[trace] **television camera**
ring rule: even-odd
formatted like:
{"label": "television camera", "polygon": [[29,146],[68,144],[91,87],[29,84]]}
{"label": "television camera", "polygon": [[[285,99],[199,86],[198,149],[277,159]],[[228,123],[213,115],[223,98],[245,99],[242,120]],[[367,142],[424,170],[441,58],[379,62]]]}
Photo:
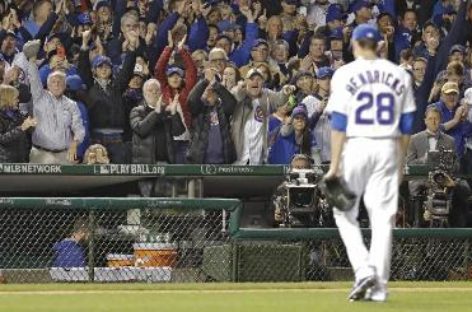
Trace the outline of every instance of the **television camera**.
{"label": "television camera", "polygon": [[323,170],[316,168],[302,169],[291,168],[286,176],[286,181],[279,186],[273,198],[273,202],[275,209],[276,220],[280,227],[324,227],[333,226],[334,222],[328,205],[324,199],[319,189],[318,184],[323,175]]}
{"label": "television camera", "polygon": [[455,185],[453,174],[455,161],[455,152],[452,150],[441,149],[438,151],[430,151],[427,155],[427,163],[432,166],[432,170],[429,172],[428,177],[426,191],[426,199],[423,204],[424,212],[423,216],[425,221],[429,222],[430,227],[444,227],[448,225],[448,220],[452,204],[452,191]]}

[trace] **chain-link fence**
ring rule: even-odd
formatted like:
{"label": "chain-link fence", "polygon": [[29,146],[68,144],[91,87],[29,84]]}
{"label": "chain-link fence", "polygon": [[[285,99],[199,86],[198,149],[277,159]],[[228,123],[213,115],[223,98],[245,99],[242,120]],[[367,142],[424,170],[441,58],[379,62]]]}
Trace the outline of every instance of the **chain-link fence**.
{"label": "chain-link fence", "polygon": [[[239,229],[238,221],[242,204],[236,200],[131,199],[0,199],[0,256],[1,280],[8,283],[29,282],[186,282],[350,280],[352,274],[343,245],[335,229]],[[421,229],[422,233],[406,229],[395,233],[392,268],[392,279],[403,280],[430,280],[471,279],[470,250],[470,234],[468,230],[436,229]]]}
{"label": "chain-link fence", "polygon": [[[242,241],[234,248],[239,250],[235,265],[237,281],[329,281],[353,280],[353,278],[346,252],[341,240],[337,237],[326,239],[315,239],[307,241],[264,241],[252,242]],[[461,280],[472,279],[472,267],[470,261],[471,253],[469,249],[470,239],[398,238],[394,239],[391,276],[392,280]]]}
{"label": "chain-link fence", "polygon": [[132,198],[127,200],[103,199],[82,200],[78,199],[40,199],[36,200],[28,199],[5,200],[1,201],[3,207],[0,211],[0,264],[2,280],[8,282],[80,282],[87,281],[110,282],[137,281],[144,282],[158,282],[162,281],[185,282],[205,281],[209,279],[203,272],[202,266],[213,266],[212,259],[204,261],[205,248],[223,245],[229,242],[226,226],[226,219],[230,211],[238,201],[226,200],[212,200],[208,201],[168,199],[157,200]]}

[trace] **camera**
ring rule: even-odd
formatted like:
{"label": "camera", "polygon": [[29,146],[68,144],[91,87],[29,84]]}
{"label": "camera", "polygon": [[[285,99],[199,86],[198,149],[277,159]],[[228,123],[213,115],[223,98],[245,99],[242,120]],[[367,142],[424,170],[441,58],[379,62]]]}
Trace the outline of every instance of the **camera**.
{"label": "camera", "polygon": [[452,204],[452,190],[455,185],[452,173],[454,169],[455,154],[453,150],[447,150],[443,149],[439,151],[429,152],[427,156],[427,163],[431,164],[433,168],[428,175],[426,200],[423,204],[424,208],[424,220],[430,223],[430,227],[444,227],[448,225],[448,220]]}
{"label": "camera", "polygon": [[330,221],[331,219],[329,211],[329,207],[322,197],[317,183],[321,180],[323,173],[320,169],[314,168],[308,169],[290,169],[286,177],[286,181],[279,186],[276,193],[273,197],[273,203],[275,207],[276,215],[276,221],[280,222],[279,227],[323,227],[331,225]]}

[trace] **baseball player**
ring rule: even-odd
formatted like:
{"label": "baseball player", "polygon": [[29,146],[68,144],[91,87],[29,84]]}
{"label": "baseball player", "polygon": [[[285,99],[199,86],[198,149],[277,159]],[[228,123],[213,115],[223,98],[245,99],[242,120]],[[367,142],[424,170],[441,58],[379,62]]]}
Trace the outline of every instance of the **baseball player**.
{"label": "baseball player", "polygon": [[[350,301],[365,299],[375,301],[385,301],[387,297],[387,282],[389,278],[392,238],[392,230],[397,209],[398,189],[401,179],[404,157],[412,130],[415,107],[411,78],[405,70],[386,60],[376,57],[381,37],[377,29],[369,24],[361,24],[354,29],[351,40],[355,61],[342,67],[335,72],[331,85],[332,93],[329,99],[327,109],[331,116],[332,133],[331,138],[332,156],[330,168],[324,179],[329,180],[341,176],[357,197],[352,209],[345,211],[335,208],[334,216],[355,274],[355,284],[349,296]],[[362,195],[369,215],[372,232],[372,237],[370,251],[365,247],[357,219],[359,202]]]}

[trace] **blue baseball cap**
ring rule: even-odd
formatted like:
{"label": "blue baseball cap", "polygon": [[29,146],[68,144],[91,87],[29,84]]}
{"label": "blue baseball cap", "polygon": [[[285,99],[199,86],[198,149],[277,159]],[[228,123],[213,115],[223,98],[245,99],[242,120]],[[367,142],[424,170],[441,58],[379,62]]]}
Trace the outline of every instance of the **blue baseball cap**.
{"label": "blue baseball cap", "polygon": [[332,4],[328,7],[326,15],[326,24],[335,20],[343,20],[343,15],[341,7],[337,4]]}
{"label": "blue baseball cap", "polygon": [[359,25],[353,30],[351,39],[356,41],[364,39],[368,39],[372,40],[376,42],[378,42],[383,39],[382,38],[377,28],[374,26],[370,24],[365,23]]}
{"label": "blue baseball cap", "polygon": [[358,0],[351,4],[350,11],[354,13],[355,13],[363,8],[371,8],[371,3],[367,0]]}
{"label": "blue baseball cap", "polygon": [[79,75],[71,75],[66,77],[66,84],[67,90],[73,91],[77,91],[83,89],[84,87],[83,81]]}
{"label": "blue baseball cap", "polygon": [[99,55],[93,59],[92,64],[93,69],[97,69],[96,68],[105,64],[111,67],[112,67],[112,63],[110,58],[105,56]]}
{"label": "blue baseball cap", "polygon": [[90,15],[87,13],[82,13],[78,15],[77,18],[80,25],[91,25],[92,23],[92,21]]}
{"label": "blue baseball cap", "polygon": [[222,20],[217,23],[217,26],[220,32],[229,31],[227,30],[232,30],[234,27],[234,23],[228,20]]}
{"label": "blue baseball cap", "polygon": [[330,33],[329,38],[333,40],[343,40],[343,28],[341,27],[340,27],[333,29]]}
{"label": "blue baseball cap", "polygon": [[330,78],[333,76],[334,72],[334,70],[330,67],[325,66],[317,69],[316,74],[317,78],[319,79],[323,79]]}
{"label": "blue baseball cap", "polygon": [[166,71],[166,74],[168,77],[175,74],[179,75],[182,78],[184,78],[185,75],[184,70],[177,66],[172,66],[174,65],[170,66],[169,66]]}

